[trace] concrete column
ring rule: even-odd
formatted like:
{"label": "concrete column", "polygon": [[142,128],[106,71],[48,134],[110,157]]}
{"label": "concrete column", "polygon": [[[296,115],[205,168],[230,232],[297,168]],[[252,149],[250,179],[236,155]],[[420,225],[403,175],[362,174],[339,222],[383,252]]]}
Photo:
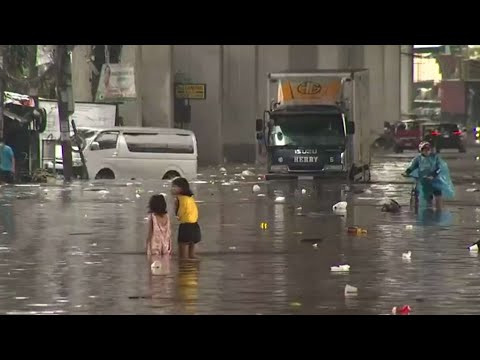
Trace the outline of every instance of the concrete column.
{"label": "concrete column", "polygon": [[348,55],[349,45],[317,45],[317,69],[344,69],[348,67],[348,61],[349,63]]}
{"label": "concrete column", "polygon": [[384,45],[364,45],[364,68],[369,69],[370,105],[370,120],[374,124],[372,128],[377,130],[378,133],[383,129],[383,125],[385,113],[385,99],[384,88],[385,84],[384,79],[385,72],[384,67],[385,62],[384,55]]}
{"label": "concrete column", "polygon": [[[289,69],[290,45],[258,45],[257,66],[257,113],[256,111],[257,118],[262,118],[264,110],[268,110],[271,99],[267,99],[267,73],[285,71]],[[269,94],[272,96],[277,94]]]}
{"label": "concrete column", "polygon": [[219,164],[223,162],[222,124],[223,108],[223,46],[219,45],[174,45],[174,51],[173,60],[175,72],[179,71],[185,73],[191,78],[193,82],[206,83],[207,87],[207,100],[191,100],[191,128],[197,136],[199,156],[199,162],[202,164]]}
{"label": "concrete column", "polygon": [[91,76],[91,69],[89,64],[87,61],[91,54],[91,45],[75,45],[72,56],[72,75],[73,93],[75,101],[90,102],[92,101]]}
{"label": "concrete column", "polygon": [[316,69],[317,65],[317,45],[289,45],[289,70],[295,71],[300,70],[300,71]]}
{"label": "concrete column", "polygon": [[256,53],[257,47],[254,45],[224,45],[223,59],[224,63],[223,70],[223,119],[222,127],[224,159],[228,162],[240,162],[253,163],[256,158],[255,140],[256,98],[256,77],[257,73],[256,68]]}
{"label": "concrete column", "polygon": [[401,116],[400,105],[400,79],[401,81],[400,72],[401,68],[400,63],[401,59],[400,50],[400,45],[384,45],[384,98],[385,110],[384,121],[388,121],[392,124],[400,120]]}
{"label": "concrete column", "polygon": [[401,87],[400,99],[401,103],[401,113],[405,119],[406,115],[412,112],[413,100],[414,100],[413,87],[413,69],[414,65],[413,56],[413,45],[401,45],[401,81],[400,79]]}
{"label": "concrete column", "polygon": [[127,64],[135,67],[135,83],[137,98],[134,100],[125,101],[125,103],[119,105],[119,115],[123,117],[125,126],[142,126],[142,86],[141,88],[142,68],[141,60],[142,46],[140,45],[122,45],[121,62],[123,64]]}
{"label": "concrete column", "polygon": [[173,45],[143,45],[141,62],[142,66],[141,73],[141,82],[143,98],[142,97],[143,117],[142,125],[150,127],[169,127],[173,126],[173,97],[172,62],[172,49]]}

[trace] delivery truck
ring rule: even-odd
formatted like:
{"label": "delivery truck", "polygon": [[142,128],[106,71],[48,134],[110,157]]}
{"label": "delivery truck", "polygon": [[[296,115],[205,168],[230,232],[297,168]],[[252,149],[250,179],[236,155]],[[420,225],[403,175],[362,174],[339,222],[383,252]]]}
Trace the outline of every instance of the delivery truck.
{"label": "delivery truck", "polygon": [[358,70],[317,70],[309,72],[281,72],[268,74],[267,87],[267,99],[269,103],[269,109],[264,111],[263,118],[256,121],[257,140],[265,145],[267,157],[267,179],[286,179],[304,177],[345,179],[349,182],[370,181],[371,148],[375,136],[374,125],[369,119],[369,85],[368,70],[360,69]]}

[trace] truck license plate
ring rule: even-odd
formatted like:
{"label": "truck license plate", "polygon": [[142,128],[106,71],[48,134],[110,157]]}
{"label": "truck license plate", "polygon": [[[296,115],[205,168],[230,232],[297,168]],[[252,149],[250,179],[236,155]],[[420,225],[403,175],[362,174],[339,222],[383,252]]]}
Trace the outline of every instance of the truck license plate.
{"label": "truck license plate", "polygon": [[318,160],[318,156],[294,156],[293,161],[294,159],[294,163],[316,163]]}

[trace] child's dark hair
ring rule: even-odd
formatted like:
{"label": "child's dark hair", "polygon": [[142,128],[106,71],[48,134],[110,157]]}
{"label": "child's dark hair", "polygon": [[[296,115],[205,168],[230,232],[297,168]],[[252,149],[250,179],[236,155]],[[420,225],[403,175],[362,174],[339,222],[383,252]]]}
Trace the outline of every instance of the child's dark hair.
{"label": "child's dark hair", "polygon": [[167,214],[167,206],[165,198],[163,195],[154,195],[150,198],[149,205],[149,212],[154,214],[161,215]]}
{"label": "child's dark hair", "polygon": [[193,194],[190,188],[190,186],[188,182],[185,178],[180,177],[173,179],[172,185],[174,185],[180,188],[182,190],[181,191],[180,195],[189,196],[193,196]]}

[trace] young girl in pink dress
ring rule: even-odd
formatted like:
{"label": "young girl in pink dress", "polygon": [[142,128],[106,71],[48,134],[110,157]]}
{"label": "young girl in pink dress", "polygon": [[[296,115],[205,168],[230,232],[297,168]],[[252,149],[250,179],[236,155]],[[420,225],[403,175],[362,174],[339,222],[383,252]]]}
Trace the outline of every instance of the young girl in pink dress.
{"label": "young girl in pink dress", "polygon": [[167,211],[167,207],[165,197],[162,195],[153,195],[149,202],[148,233],[146,242],[147,254],[149,256],[155,256],[170,255],[172,251],[170,220]]}

